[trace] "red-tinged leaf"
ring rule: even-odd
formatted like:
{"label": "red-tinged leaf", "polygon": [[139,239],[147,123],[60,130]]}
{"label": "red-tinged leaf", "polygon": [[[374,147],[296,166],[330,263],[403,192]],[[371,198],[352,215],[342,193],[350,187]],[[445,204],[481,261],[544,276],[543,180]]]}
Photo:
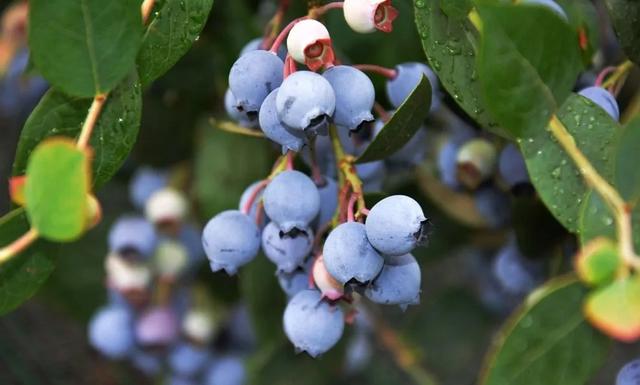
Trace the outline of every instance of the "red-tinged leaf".
{"label": "red-tinged leaf", "polygon": [[9,190],[11,201],[17,205],[22,206],[25,204],[24,188],[26,180],[26,176],[16,176],[9,179]]}
{"label": "red-tinged leaf", "polygon": [[632,342],[640,339],[640,277],[634,275],[615,282],[610,285],[597,290],[590,294],[586,301],[584,309],[586,318],[597,328],[612,337],[625,342]]}
{"label": "red-tinged leaf", "polygon": [[576,270],[579,277],[582,281],[589,284],[599,286],[611,282],[615,276],[622,264],[618,251],[617,245],[611,240],[603,237],[599,237],[591,241],[576,255],[575,264]]}

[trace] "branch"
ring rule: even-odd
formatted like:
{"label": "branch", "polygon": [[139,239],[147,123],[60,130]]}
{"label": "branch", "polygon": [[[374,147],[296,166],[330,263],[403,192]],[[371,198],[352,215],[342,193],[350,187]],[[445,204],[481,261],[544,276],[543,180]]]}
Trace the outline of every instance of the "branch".
{"label": "branch", "polygon": [[0,249],[0,265],[1,265],[10,260],[14,256],[19,254],[27,248],[34,242],[38,239],[38,233],[36,229],[32,228],[27,232],[7,246]]}
{"label": "branch", "polygon": [[549,127],[551,133],[555,137],[577,166],[586,182],[602,197],[613,212],[616,222],[619,245],[619,251],[626,264],[636,269],[640,269],[640,259],[635,253],[633,244],[632,223],[631,219],[632,209],[623,199],[615,188],[614,188],[601,176],[577,146],[573,137],[555,114],[551,120]]}

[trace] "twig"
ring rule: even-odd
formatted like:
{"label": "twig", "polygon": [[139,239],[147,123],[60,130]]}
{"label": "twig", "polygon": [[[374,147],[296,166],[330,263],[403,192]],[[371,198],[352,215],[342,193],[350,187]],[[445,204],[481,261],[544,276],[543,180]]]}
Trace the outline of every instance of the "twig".
{"label": "twig", "polygon": [[632,223],[631,219],[632,209],[623,199],[615,188],[614,188],[601,176],[577,146],[574,138],[567,130],[562,122],[554,115],[549,126],[550,131],[574,162],[578,168],[586,182],[602,197],[613,212],[615,217],[619,244],[619,251],[626,264],[636,269],[640,269],[640,259],[635,253],[633,244]]}
{"label": "twig", "polygon": [[86,118],[84,122],[79,136],[77,142],[76,146],[80,149],[84,149],[87,147],[97,121],[105,103],[107,98],[107,94],[97,94],[94,98]]}
{"label": "twig", "polygon": [[34,242],[37,240],[39,234],[35,228],[31,228],[27,232],[7,246],[2,248],[0,251],[0,265],[1,265],[9,260],[14,256],[19,254],[23,251]]}

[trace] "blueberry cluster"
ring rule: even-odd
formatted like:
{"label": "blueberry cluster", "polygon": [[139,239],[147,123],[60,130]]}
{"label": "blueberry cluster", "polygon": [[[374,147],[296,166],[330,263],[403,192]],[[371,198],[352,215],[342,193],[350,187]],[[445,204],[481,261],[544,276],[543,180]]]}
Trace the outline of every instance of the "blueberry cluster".
{"label": "blueberry cluster", "polygon": [[[230,70],[225,105],[229,116],[242,126],[257,129],[282,149],[283,154],[268,177],[249,186],[242,195],[238,209],[225,211],[213,217],[203,231],[202,241],[213,271],[223,270],[232,275],[261,252],[275,265],[278,281],[289,299],[283,318],[285,333],[298,350],[316,356],[329,350],[342,336],[346,318],[354,311],[345,304],[365,298],[377,303],[405,307],[420,302],[421,272],[411,250],[426,242],[429,223],[419,204],[407,195],[393,195],[381,200],[368,211],[364,197],[365,192],[380,191],[388,168],[414,166],[423,160],[426,129],[420,129],[404,148],[385,160],[359,164],[352,162],[376,137],[392,114],[377,106],[374,86],[364,71],[370,70],[387,78],[386,91],[389,102],[395,108],[400,107],[424,76],[433,84],[433,111],[438,110],[440,94],[435,75],[424,63],[403,63],[392,69],[369,65],[343,65],[335,56],[329,32],[314,16],[327,10],[321,7],[310,12],[310,16],[295,20],[278,36],[248,43]],[[388,1],[349,0],[331,5],[343,9],[346,22],[356,32],[390,31],[397,12]],[[312,171],[310,176],[294,169],[293,157],[299,152]],[[282,51],[280,44],[286,39],[287,51]],[[378,110],[379,120],[372,114]]]}
{"label": "blueberry cluster", "polygon": [[[242,357],[254,344],[246,312],[241,306],[227,313],[205,296],[207,292],[200,288],[194,278],[196,268],[205,260],[200,240],[200,230],[188,222],[188,203],[182,192],[170,186],[168,173],[148,168],[140,168],[133,177],[130,186],[130,199],[135,207],[143,211],[145,215],[135,214],[119,217],[112,226],[108,238],[109,252],[105,264],[109,303],[98,310],[90,321],[88,333],[91,345],[108,358],[129,361],[131,365],[150,377],[157,377],[169,373],[170,384],[244,384],[245,371]],[[231,335],[224,347],[220,343],[221,334]]]}

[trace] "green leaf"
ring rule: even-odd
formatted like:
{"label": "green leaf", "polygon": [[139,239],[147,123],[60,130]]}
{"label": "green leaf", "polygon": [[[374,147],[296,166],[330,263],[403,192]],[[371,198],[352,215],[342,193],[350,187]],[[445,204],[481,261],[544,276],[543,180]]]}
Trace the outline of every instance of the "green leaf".
{"label": "green leaf", "polygon": [[263,139],[237,135],[213,128],[208,124],[203,124],[196,153],[195,172],[195,191],[202,217],[207,219],[219,212],[228,209],[237,208],[240,197],[243,192],[251,183],[263,179],[269,174],[272,158],[268,143]]}
{"label": "green leaf", "polygon": [[431,67],[438,76],[444,88],[449,92],[464,111],[483,127],[502,136],[510,137],[509,133],[499,127],[489,115],[480,94],[480,85],[477,79],[478,75],[476,68],[477,32],[469,20],[456,12],[452,12],[451,0],[414,0],[416,23],[424,51]]}
{"label": "green leaf", "polygon": [[482,23],[482,29],[480,47],[477,59],[477,67],[483,99],[492,116],[506,129],[517,137],[543,129],[558,106],[562,104],[569,95],[582,66],[577,35],[571,26],[547,8],[520,4],[486,4],[477,7]]}
{"label": "green leaf", "polygon": [[[517,140],[523,152],[531,179],[538,193],[553,215],[571,232],[576,232],[578,228],[578,220],[583,204],[590,190],[573,161],[547,130],[541,129]],[[619,128],[618,124],[603,110],[586,98],[575,94],[569,97],[558,112],[558,117],[564,124],[568,132],[575,138],[577,146],[604,178],[610,180],[613,173],[613,162],[611,154],[613,150],[616,132]]]}
{"label": "green leaf", "polygon": [[622,265],[622,261],[619,255],[617,244],[605,237],[600,237],[591,241],[582,248],[576,258],[575,264],[577,274],[583,282],[593,285],[599,286],[611,282]]}
{"label": "green leaf", "polygon": [[605,0],[617,37],[629,59],[633,61],[637,64],[640,64],[640,3],[636,0]]}
{"label": "green leaf", "polygon": [[627,342],[636,341],[640,336],[640,277],[634,275],[615,282],[607,286],[597,290],[590,294],[585,304],[585,315],[590,322],[607,334],[617,339]]}
{"label": "green leaf", "polygon": [[[142,102],[141,88],[135,73],[124,80],[109,96],[97,123],[90,141],[93,151],[93,159],[92,163],[94,188],[98,188],[110,179],[118,170],[128,155],[136,141],[140,125]],[[29,117],[21,133],[13,168],[13,175],[22,175],[26,172],[27,162],[32,151],[40,142],[49,137],[62,135],[73,138],[79,135],[84,120],[91,103],[91,99],[80,99],[68,96],[59,91],[51,89],[47,92]]]}
{"label": "green leaf", "polygon": [[77,149],[73,141],[59,138],[51,138],[38,145],[31,155],[27,168],[27,178],[25,186],[25,206],[31,224],[43,238],[59,241],[69,241],[77,238],[83,233],[87,225],[88,197],[90,182],[89,163],[86,151]]}
{"label": "green leaf", "polygon": [[480,385],[503,385],[507,384],[530,385],[584,385],[604,360],[608,346],[608,340],[589,325],[583,317],[581,309],[586,290],[572,278],[560,278],[550,282],[530,295],[523,307],[510,320],[502,330],[492,353],[488,356]]}
{"label": "green leaf", "polygon": [[137,60],[138,69],[142,84],[146,86],[169,70],[189,49],[198,38],[208,18],[209,13],[213,4],[213,0],[163,0],[157,2],[154,10],[153,16],[145,33]]}
{"label": "green leaf", "polygon": [[[4,264],[0,265],[0,315],[8,313],[33,296],[53,271],[54,267],[52,256],[54,254],[53,245],[49,244],[44,241],[37,241],[33,245]],[[29,230],[30,226],[23,209],[17,209],[0,218],[0,247],[6,246],[21,236]]]}
{"label": "green leaf", "polygon": [[[577,31],[579,35],[580,49],[582,56],[583,63],[587,66],[591,64],[593,56],[600,46],[600,22],[598,12],[593,2],[589,0],[555,0],[563,9],[567,15],[569,20],[569,24]],[[587,43],[583,47],[582,43]],[[582,41],[583,37],[587,39]]]}
{"label": "green leaf", "polygon": [[357,159],[357,163],[365,163],[386,158],[397,151],[413,137],[423,123],[430,109],[432,92],[430,84],[427,78],[423,75],[421,81],[407,98],[398,108],[362,155]]}
{"label": "green leaf", "polygon": [[73,0],[31,0],[29,4],[29,44],[34,63],[39,71],[52,85],[68,94],[81,97],[89,97],[112,90],[132,68],[140,45],[142,33],[142,25],[139,1],[123,0]]}
{"label": "green leaf", "polygon": [[634,206],[636,206],[640,197],[640,167],[637,166],[640,164],[640,116],[638,116],[629,122],[619,133],[617,140],[615,151],[615,158],[616,156],[614,175],[615,184],[623,198],[629,202]]}

